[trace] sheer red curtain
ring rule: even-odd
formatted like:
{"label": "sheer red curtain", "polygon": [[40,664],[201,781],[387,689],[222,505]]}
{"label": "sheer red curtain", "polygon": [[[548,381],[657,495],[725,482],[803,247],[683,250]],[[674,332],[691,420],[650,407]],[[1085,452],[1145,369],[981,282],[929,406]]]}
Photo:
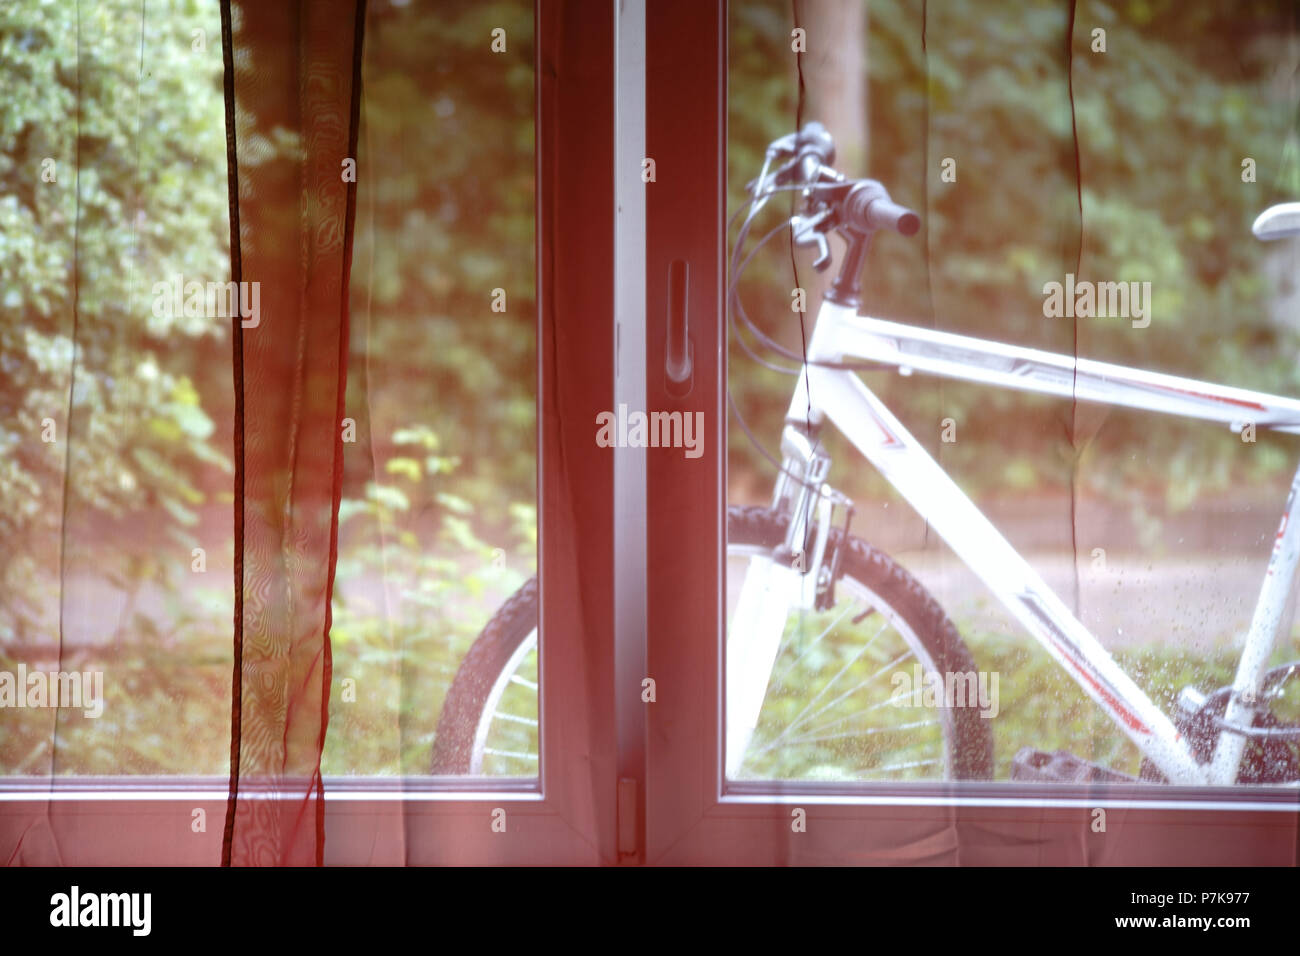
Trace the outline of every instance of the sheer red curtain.
{"label": "sheer red curtain", "polygon": [[347,295],[352,238],[365,0],[307,0],[279,3],[222,1],[231,221],[231,265],[244,307],[234,325],[235,444],[235,616],[230,787],[222,855],[224,865],[309,865],[323,862],[323,804],[321,765],[331,683],[330,618],[341,482],[348,327]]}

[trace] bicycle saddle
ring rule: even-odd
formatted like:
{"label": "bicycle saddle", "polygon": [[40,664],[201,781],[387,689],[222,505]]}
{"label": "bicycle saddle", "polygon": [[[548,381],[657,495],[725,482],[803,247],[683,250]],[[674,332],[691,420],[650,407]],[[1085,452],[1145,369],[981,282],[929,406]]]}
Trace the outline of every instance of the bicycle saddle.
{"label": "bicycle saddle", "polygon": [[1259,215],[1253,224],[1252,230],[1258,238],[1264,241],[1300,235],[1300,202],[1276,204]]}

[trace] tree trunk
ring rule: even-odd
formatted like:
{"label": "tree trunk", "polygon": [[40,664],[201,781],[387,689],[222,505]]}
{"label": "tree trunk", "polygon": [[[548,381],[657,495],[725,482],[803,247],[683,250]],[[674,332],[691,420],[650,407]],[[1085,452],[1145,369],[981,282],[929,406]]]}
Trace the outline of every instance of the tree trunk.
{"label": "tree trunk", "polygon": [[[836,146],[835,167],[849,177],[866,176],[868,129],[867,76],[866,70],[867,12],[865,0],[797,0],[798,24],[806,30],[806,51],[801,60],[807,95],[801,121],[817,120],[824,124],[834,138]],[[799,282],[806,291],[810,320],[834,276],[833,268],[822,274],[800,268]],[[843,252],[843,244],[833,237],[832,250],[837,265]]]}

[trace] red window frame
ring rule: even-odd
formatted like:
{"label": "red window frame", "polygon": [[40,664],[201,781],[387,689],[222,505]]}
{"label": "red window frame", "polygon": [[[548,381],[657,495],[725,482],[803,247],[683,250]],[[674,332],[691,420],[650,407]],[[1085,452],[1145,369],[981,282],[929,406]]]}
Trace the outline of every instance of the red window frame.
{"label": "red window frame", "polygon": [[[600,864],[617,860],[615,739],[608,717],[613,705],[611,511],[614,496],[611,459],[593,440],[593,416],[608,405],[613,385],[613,239],[614,5],[600,0],[565,0],[535,4],[537,147],[539,564],[541,589],[540,684],[540,786],[471,781],[451,786],[414,779],[326,778],[325,785],[326,864]],[[220,861],[227,778],[83,777],[24,783],[0,776],[0,859],[46,861],[53,845],[63,865],[214,865]],[[206,813],[206,832],[191,830],[195,808]],[[494,810],[506,810],[505,833],[493,829]]]}
{"label": "red window frame", "polygon": [[[1107,833],[1091,832],[1091,804],[1047,806],[990,791],[987,801],[957,801],[955,788],[904,798],[877,799],[810,787],[726,792],[721,770],[726,351],[724,338],[727,0],[540,0],[536,5],[539,485],[541,787],[500,788],[479,782],[442,790],[413,781],[326,780],[326,862],[334,864],[455,863],[538,864],[888,864],[907,862],[997,865],[1294,865],[1295,815],[1228,809],[1171,809],[1160,805],[1112,810]],[[219,860],[225,779],[68,779],[25,789],[0,777],[0,857],[22,862],[22,840],[53,839],[69,865],[210,864]],[[594,421],[622,388],[640,394],[648,408],[704,413],[705,454],[694,460],[667,450],[619,461],[594,442]],[[687,264],[686,309],[694,363],[688,395],[669,387],[665,374],[670,317],[681,317],[668,280],[683,260]],[[625,212],[617,203],[645,157],[655,160],[655,179]],[[616,382],[618,356],[643,350],[644,368]],[[639,280],[645,309],[619,298],[618,280]],[[207,833],[191,833],[192,809],[207,810]],[[796,806],[808,815],[804,833],[790,827]],[[490,827],[497,808],[508,813],[505,834]],[[655,681],[654,702],[642,699],[646,678]],[[616,531],[613,516],[631,516]]]}
{"label": "red window frame", "polygon": [[[650,407],[677,408],[663,389],[669,262],[688,260],[690,329],[694,344],[694,389],[681,405],[705,413],[705,455],[693,461],[671,453],[652,454],[648,463],[646,593],[648,674],[656,679],[657,700],[648,706],[645,862],[653,864],[750,864],[1175,865],[1295,865],[1296,814],[1184,801],[1175,807],[1169,794],[1154,791],[1150,803],[1110,807],[1106,832],[1093,831],[1093,809],[1109,806],[1105,790],[1050,803],[1040,791],[1005,784],[943,785],[892,794],[807,785],[727,786],[722,773],[724,582],[726,491],[725,205],[727,60],[727,1],[655,0],[646,13],[646,150],[656,161],[658,182],[647,187],[646,268],[646,380]],[[807,814],[802,833],[791,827],[795,807]]]}

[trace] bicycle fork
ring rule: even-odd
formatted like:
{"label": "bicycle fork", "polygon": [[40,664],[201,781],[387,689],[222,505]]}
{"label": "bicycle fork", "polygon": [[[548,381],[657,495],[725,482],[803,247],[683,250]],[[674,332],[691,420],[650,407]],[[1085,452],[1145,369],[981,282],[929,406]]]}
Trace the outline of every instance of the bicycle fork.
{"label": "bicycle fork", "polygon": [[837,494],[823,484],[831,461],[804,427],[787,424],[782,439],[783,466],[774,493],[773,508],[791,515],[784,542],[770,553],[750,557],[735,611],[728,627],[726,646],[726,749],[724,761],[728,778],[737,775],[758,721],[791,609],[810,610],[816,606]]}

